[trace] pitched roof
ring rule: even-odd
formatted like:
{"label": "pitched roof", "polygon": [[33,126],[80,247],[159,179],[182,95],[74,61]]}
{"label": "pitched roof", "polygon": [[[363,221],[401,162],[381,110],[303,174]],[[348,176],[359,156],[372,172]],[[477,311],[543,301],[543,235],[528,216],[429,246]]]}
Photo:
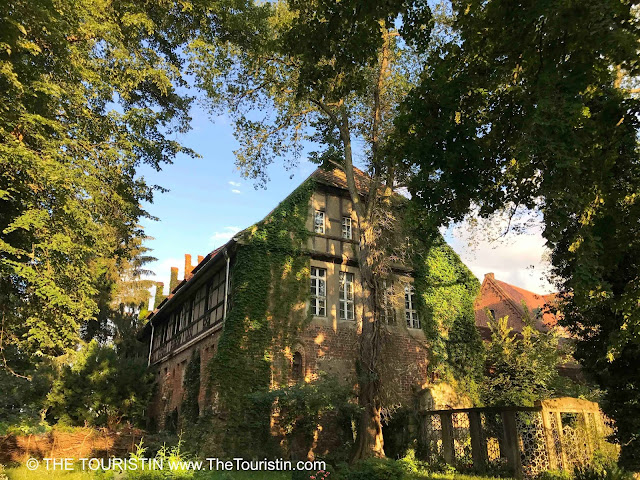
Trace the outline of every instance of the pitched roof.
{"label": "pitched roof", "polygon": [[[309,176],[318,182],[327,185],[346,190],[348,190],[346,175],[344,171],[338,168],[328,169],[318,168]],[[371,180],[369,176],[363,171],[355,167],[354,168],[354,176],[356,187],[360,193],[364,194],[368,193],[369,184]]]}
{"label": "pitched roof", "polygon": [[489,277],[489,279],[502,290],[502,291],[520,312],[524,315],[523,303],[526,306],[532,318],[535,317],[536,309],[540,309],[542,316],[541,320],[536,320],[536,327],[540,329],[545,329],[557,325],[557,316],[547,311],[549,305],[552,305],[556,298],[556,293],[543,295],[535,293],[497,279]]}

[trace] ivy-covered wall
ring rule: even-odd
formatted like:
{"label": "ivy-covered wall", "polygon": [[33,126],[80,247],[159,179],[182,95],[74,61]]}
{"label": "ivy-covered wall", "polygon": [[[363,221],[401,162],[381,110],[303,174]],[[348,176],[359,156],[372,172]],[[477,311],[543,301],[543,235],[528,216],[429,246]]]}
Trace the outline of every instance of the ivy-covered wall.
{"label": "ivy-covered wall", "polygon": [[474,303],[480,288],[480,283],[459,257],[439,234],[424,240],[427,236],[416,236],[413,258],[413,265],[415,273],[415,286],[420,302],[419,308],[422,314],[422,326],[430,346],[431,366],[434,372],[444,380],[459,384],[461,393],[468,394],[472,399],[477,400],[477,382],[481,379],[484,362],[484,346],[475,324]]}
{"label": "ivy-covered wall", "polygon": [[264,449],[271,441],[269,429],[270,411],[267,407],[259,408],[251,401],[251,394],[268,391],[272,382],[274,357],[291,344],[308,318],[304,310],[295,310],[295,306],[305,302],[309,293],[309,256],[303,251],[309,234],[305,225],[309,209],[309,201],[314,188],[314,181],[308,180],[296,190],[262,221],[244,231],[241,236],[231,272],[231,303],[216,353],[209,367],[210,384],[217,392],[221,410],[226,414],[226,434],[221,437],[222,447],[226,452],[249,455]]}
{"label": "ivy-covered wall", "polygon": [[[317,367],[348,382],[351,377],[355,383],[355,363],[357,352],[357,323],[333,325],[312,322],[304,307],[309,295],[310,254],[307,241],[312,234],[307,227],[311,198],[318,184],[309,179],[295,191],[262,221],[242,232],[231,268],[231,297],[228,314],[217,345],[217,351],[207,368],[209,387],[215,391],[219,414],[214,420],[217,454],[246,455],[276,453],[272,432],[270,404],[254,400],[271,389],[286,387],[289,380],[286,355],[295,344],[301,342],[306,346],[306,366],[316,369],[311,377],[322,373]],[[404,328],[402,305],[398,305],[399,315],[394,331],[389,331],[386,364],[395,365],[392,376],[400,383],[395,391],[411,392],[414,386],[428,382],[430,371],[435,371],[445,380],[462,380],[461,385],[473,385],[473,379],[481,373],[483,347],[475,326],[473,304],[480,284],[441,236],[420,228],[421,222],[413,222],[409,211],[404,221],[411,240],[410,266],[414,271],[414,280],[424,336],[409,335]],[[331,365],[340,367],[331,373]]]}

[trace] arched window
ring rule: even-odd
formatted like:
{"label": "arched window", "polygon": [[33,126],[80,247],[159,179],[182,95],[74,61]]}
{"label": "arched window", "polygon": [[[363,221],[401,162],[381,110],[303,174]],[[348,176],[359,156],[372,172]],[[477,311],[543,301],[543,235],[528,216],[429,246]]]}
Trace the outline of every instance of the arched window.
{"label": "arched window", "polygon": [[296,351],[293,355],[292,362],[292,378],[294,381],[298,381],[302,379],[303,375],[303,360],[302,356],[300,352]]}

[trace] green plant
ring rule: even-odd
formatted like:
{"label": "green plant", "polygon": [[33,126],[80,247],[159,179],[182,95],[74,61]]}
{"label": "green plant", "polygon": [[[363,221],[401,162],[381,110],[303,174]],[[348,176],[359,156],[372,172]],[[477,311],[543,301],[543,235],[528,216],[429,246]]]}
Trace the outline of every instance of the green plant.
{"label": "green plant", "polygon": [[146,361],[141,358],[128,358],[120,356],[113,346],[101,345],[94,340],[75,353],[70,364],[63,366],[59,377],[55,381],[47,399],[50,408],[48,417],[64,425],[115,426],[123,422],[141,423],[145,420],[144,413],[152,392],[153,376],[147,369]]}
{"label": "green plant", "polygon": [[572,475],[568,471],[564,470],[548,470],[541,473],[537,476],[537,480],[572,480]]}
{"label": "green plant", "polygon": [[341,472],[342,476],[345,480],[401,480],[404,476],[404,471],[402,465],[398,462],[387,459],[382,459],[373,458],[360,461],[351,466],[347,469]]}
{"label": "green plant", "polygon": [[605,465],[595,465],[581,466],[576,468],[573,473],[573,480],[634,480],[634,474],[621,468],[615,463],[612,462]]}
{"label": "green plant", "polygon": [[201,356],[199,350],[194,350],[190,360],[186,367],[183,382],[184,397],[182,403],[181,414],[183,422],[190,424],[195,424],[198,420],[200,412],[198,400],[200,389]]}
{"label": "green plant", "polygon": [[[231,454],[249,456],[259,453],[263,454],[275,451],[269,428],[271,406],[268,402],[256,403],[251,396],[269,391],[271,380],[271,367],[275,360],[286,360],[283,352],[294,343],[297,334],[310,317],[303,311],[293,314],[294,306],[304,302],[309,294],[309,256],[305,255],[306,241],[309,235],[306,226],[310,198],[314,188],[314,182],[308,179],[282,202],[262,221],[244,231],[240,236],[241,247],[237,252],[231,273],[232,306],[226,319],[216,354],[208,366],[210,385],[219,395],[220,408],[226,413],[226,425],[221,442],[224,451]],[[274,378],[277,383],[286,379]]]}

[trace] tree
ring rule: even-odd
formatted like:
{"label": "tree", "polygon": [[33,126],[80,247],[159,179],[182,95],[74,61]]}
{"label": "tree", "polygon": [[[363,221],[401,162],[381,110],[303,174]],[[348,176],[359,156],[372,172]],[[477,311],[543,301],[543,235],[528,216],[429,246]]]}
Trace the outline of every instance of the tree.
{"label": "tree", "polygon": [[130,260],[141,236],[138,220],[148,215],[140,205],[152,199],[155,188],[137,176],[138,167],[144,163],[157,169],[180,153],[194,154],[172,138],[188,128],[190,99],[177,90],[187,84],[182,77],[179,49],[189,37],[192,10],[185,5],[154,1],[150,2],[62,0],[17,1],[6,4],[0,16],[0,88],[3,92],[0,103],[0,299],[2,319],[0,345],[3,367],[14,371],[4,354],[12,347],[36,360],[56,357],[74,348],[79,341],[80,325],[96,315],[100,281],[115,259]]}
{"label": "tree", "polygon": [[[412,47],[426,47],[429,37],[430,10],[426,2],[418,2],[408,9],[403,1],[379,2],[292,1],[286,3],[264,4],[247,9],[244,16],[250,36],[237,36],[224,42],[205,36],[192,45],[193,70],[215,107],[221,107],[232,116],[240,146],[236,152],[237,164],[246,175],[263,185],[267,180],[267,167],[283,155],[287,165],[295,164],[308,142],[320,143],[322,149],[311,153],[311,158],[324,166],[337,166],[344,171],[361,232],[357,252],[364,288],[365,315],[359,353],[359,399],[363,412],[359,426],[356,459],[384,455],[382,436],[379,363],[381,315],[384,279],[390,274],[389,258],[382,237],[383,225],[392,225],[392,196],[402,177],[394,157],[385,155],[383,148],[390,134],[397,105],[411,84],[412,64],[418,57]],[[354,161],[358,153],[368,176],[364,196],[356,184]],[[399,29],[394,26],[401,14],[403,19]],[[364,151],[356,151],[361,141]]]}
{"label": "tree", "polygon": [[509,405],[532,406],[536,400],[548,398],[553,394],[553,387],[557,380],[561,354],[558,348],[558,337],[556,331],[543,332],[536,330],[527,314],[522,334],[514,334],[508,323],[508,316],[488,322],[491,332],[491,341],[487,346],[486,373],[482,387],[482,400],[485,405]]}
{"label": "tree", "polygon": [[146,358],[132,358],[120,355],[112,345],[103,346],[94,340],[73,355],[68,364],[63,365],[60,373],[47,397],[48,417],[57,423],[79,426],[87,425],[113,428],[122,423],[143,424],[145,420],[145,410],[150,400],[153,388],[154,378],[153,373],[147,370]]}
{"label": "tree", "polygon": [[520,2],[517,7],[509,1],[466,2],[452,1],[455,17],[450,40],[430,56],[418,87],[407,97],[396,125],[398,153],[406,160],[406,168],[415,173],[409,188],[415,198],[431,211],[438,225],[460,220],[474,208],[483,216],[504,208],[512,214],[525,207],[542,213],[544,237],[551,252],[552,273],[560,292],[563,323],[578,337],[576,356],[605,391],[604,411],[618,421],[618,439],[623,447],[621,460],[637,467],[640,423],[630,419],[640,418],[637,369],[629,368],[639,362],[640,316],[639,302],[640,216],[640,167],[638,141],[640,104],[637,93],[639,23],[635,3],[617,0]]}

